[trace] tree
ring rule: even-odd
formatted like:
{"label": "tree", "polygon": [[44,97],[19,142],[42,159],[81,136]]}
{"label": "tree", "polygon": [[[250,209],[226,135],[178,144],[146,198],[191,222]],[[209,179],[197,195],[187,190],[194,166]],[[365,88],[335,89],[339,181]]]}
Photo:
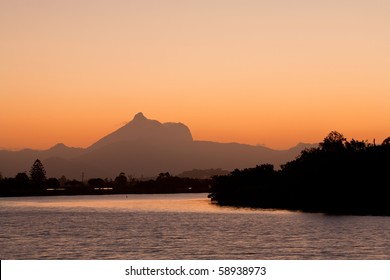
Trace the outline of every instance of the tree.
{"label": "tree", "polygon": [[30,176],[32,181],[36,184],[42,184],[46,179],[46,172],[43,165],[39,159],[37,159],[32,166],[30,170]]}
{"label": "tree", "polygon": [[390,146],[390,137],[387,137],[382,143],[382,145],[386,146]]}
{"label": "tree", "polygon": [[171,178],[171,176],[169,172],[164,172],[166,173],[160,173],[157,178],[157,180],[165,179],[167,178]]}
{"label": "tree", "polygon": [[25,188],[29,186],[30,182],[30,180],[27,174],[23,172],[24,173],[19,173],[15,176],[14,181],[16,187],[21,188]]}
{"label": "tree", "polygon": [[90,187],[97,188],[101,188],[105,186],[106,184],[106,183],[103,179],[99,178],[92,178],[88,180],[88,184]]}
{"label": "tree", "polygon": [[345,145],[347,149],[354,151],[361,151],[366,149],[369,145],[368,143],[367,145],[367,141],[360,141],[352,139],[350,142],[346,142]]}
{"label": "tree", "polygon": [[124,172],[121,172],[115,179],[115,185],[120,186],[126,186],[127,182],[127,178]]}
{"label": "tree", "polygon": [[56,178],[48,178],[46,181],[46,186],[52,188],[56,188],[60,186],[60,181]]}
{"label": "tree", "polygon": [[61,176],[60,180],[59,178],[60,186],[65,186],[65,185],[67,182],[68,181],[66,177],[64,175],[62,176]]}
{"label": "tree", "polygon": [[336,131],[331,131],[324,139],[319,145],[325,151],[338,151],[344,148],[345,147],[346,139],[343,135],[343,134]]}

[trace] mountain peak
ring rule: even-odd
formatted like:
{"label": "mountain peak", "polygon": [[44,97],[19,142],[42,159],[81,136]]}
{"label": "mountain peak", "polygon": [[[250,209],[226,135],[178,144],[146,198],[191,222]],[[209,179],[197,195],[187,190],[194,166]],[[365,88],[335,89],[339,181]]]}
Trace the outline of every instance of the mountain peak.
{"label": "mountain peak", "polygon": [[104,137],[89,147],[93,149],[97,148],[101,148],[107,145],[115,144],[121,142],[129,142],[136,143],[134,142],[149,143],[158,143],[162,145],[176,145],[179,143],[188,143],[193,141],[191,133],[188,127],[181,123],[160,123],[159,121],[146,118],[141,111],[134,116],[133,120],[129,122],[124,126]]}
{"label": "mountain peak", "polygon": [[140,112],[136,114],[133,119],[135,121],[141,120],[145,120],[147,119],[142,112]]}
{"label": "mountain peak", "polygon": [[64,144],[63,143],[59,143],[55,145],[50,148],[50,150],[61,150],[69,148]]}

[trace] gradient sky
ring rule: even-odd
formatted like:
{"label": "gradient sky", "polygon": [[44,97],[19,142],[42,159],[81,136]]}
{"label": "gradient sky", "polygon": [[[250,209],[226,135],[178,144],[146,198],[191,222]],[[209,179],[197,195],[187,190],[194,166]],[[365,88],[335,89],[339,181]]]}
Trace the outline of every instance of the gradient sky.
{"label": "gradient sky", "polygon": [[86,147],[132,119],[135,114],[141,111],[149,118],[163,121],[182,122],[190,126],[194,139],[266,145],[278,149],[288,148],[300,142],[319,142],[332,130],[338,130],[348,138],[380,142],[390,134],[390,0],[329,0],[325,1],[305,0],[195,0],[113,0],[109,1],[95,0],[0,0],[0,147],[16,149],[27,147],[45,149],[59,142],[72,146]]}

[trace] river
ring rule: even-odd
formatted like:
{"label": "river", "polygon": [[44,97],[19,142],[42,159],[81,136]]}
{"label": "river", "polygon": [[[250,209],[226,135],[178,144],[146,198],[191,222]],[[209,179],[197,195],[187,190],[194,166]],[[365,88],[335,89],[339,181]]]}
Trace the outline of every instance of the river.
{"label": "river", "polygon": [[365,259],[390,259],[390,217],[356,216],[335,216],[287,211],[250,209],[227,207],[221,207],[211,204],[206,194],[167,194],[163,195],[114,195],[0,198],[0,259],[7,259]]}

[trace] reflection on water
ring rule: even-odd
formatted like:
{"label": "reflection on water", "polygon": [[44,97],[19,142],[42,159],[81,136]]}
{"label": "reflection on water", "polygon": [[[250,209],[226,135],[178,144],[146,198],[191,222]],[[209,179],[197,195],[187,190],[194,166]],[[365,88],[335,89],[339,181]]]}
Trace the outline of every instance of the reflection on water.
{"label": "reflection on water", "polygon": [[206,194],[175,194],[173,195],[130,195],[14,198],[0,198],[0,259],[7,259],[389,259],[390,217],[331,216],[284,211],[266,211],[249,209],[223,208],[210,204]]}
{"label": "reflection on water", "polygon": [[206,194],[158,194],[156,195],[114,195],[92,196],[81,196],[39,197],[39,199],[33,197],[27,198],[9,198],[2,202],[3,206],[10,207],[37,209],[48,209],[60,211],[149,211],[155,211],[193,212],[223,211],[227,210],[211,204]]}
{"label": "reflection on water", "polygon": [[[248,208],[226,207],[220,207],[210,202],[205,193],[197,194],[158,194],[152,195],[148,194],[124,195],[81,196],[27,197],[6,198],[0,199],[0,209],[7,208],[36,210],[65,211],[98,211],[102,212],[113,211],[118,211],[122,212],[131,211],[168,212],[188,212],[235,213],[258,213],[258,210]],[[273,210],[272,213],[290,213],[289,211],[279,210]]]}

